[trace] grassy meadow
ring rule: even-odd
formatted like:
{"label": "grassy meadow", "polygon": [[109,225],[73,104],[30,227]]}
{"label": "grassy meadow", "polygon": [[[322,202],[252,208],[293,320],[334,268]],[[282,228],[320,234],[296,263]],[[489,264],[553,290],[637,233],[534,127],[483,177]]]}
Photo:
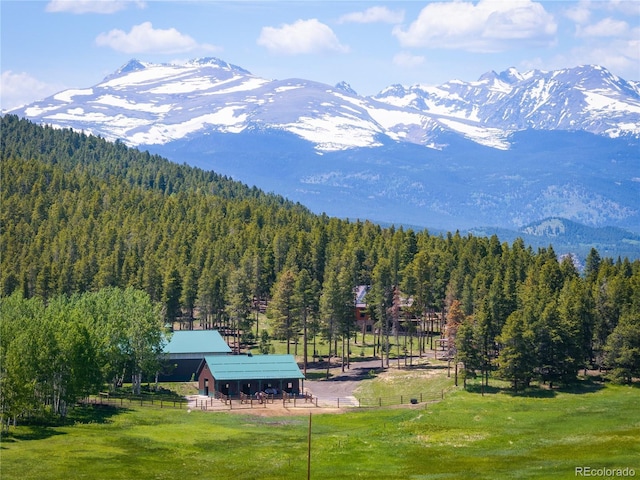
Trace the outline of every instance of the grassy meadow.
{"label": "grassy meadow", "polygon": [[[312,413],[311,479],[416,479],[575,478],[575,467],[608,468],[632,468],[640,474],[640,388],[602,384],[592,380],[583,380],[579,385],[566,390],[535,388],[521,395],[509,394],[498,382],[483,395],[450,387],[441,403],[378,409],[355,409],[342,414]],[[133,407],[125,410],[76,408],[64,426],[19,426],[2,440],[0,454],[0,478],[5,479],[160,479],[191,478],[216,479],[254,478],[261,479],[303,479],[307,473],[308,410],[289,416],[261,416],[141,407]],[[382,375],[365,384],[380,395],[390,389],[406,388],[407,382],[416,382],[409,372],[398,372]],[[439,388],[447,385],[446,370],[426,381]]]}

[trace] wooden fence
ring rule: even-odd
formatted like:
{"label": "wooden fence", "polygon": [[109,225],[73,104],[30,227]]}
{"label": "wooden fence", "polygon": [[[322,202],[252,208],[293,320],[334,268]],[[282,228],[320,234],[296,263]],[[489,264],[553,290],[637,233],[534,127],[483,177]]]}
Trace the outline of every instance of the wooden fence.
{"label": "wooden fence", "polygon": [[265,407],[269,404],[281,404],[285,407],[317,406],[317,400],[310,394],[304,394],[292,395],[285,392],[281,395],[267,394],[262,392],[260,395],[250,395],[242,393],[238,396],[232,397],[216,391],[213,397],[198,397],[192,400],[192,405],[196,408],[203,410],[212,410]]}
{"label": "wooden fence", "polygon": [[115,396],[105,393],[90,396],[83,399],[77,403],[88,405],[101,405],[126,408],[132,406],[184,409],[188,407],[204,410],[221,410],[247,408],[267,408],[269,404],[281,404],[287,408],[304,408],[313,407],[336,408],[370,408],[403,405],[430,403],[441,401],[445,396],[445,389],[438,393],[419,393],[370,398],[340,397],[317,397],[310,394],[294,395],[285,394],[281,395],[265,394],[259,396],[242,394],[233,398],[218,392],[213,397],[196,397],[190,401],[184,398],[148,396]]}
{"label": "wooden fence", "polygon": [[445,391],[443,390],[439,393],[431,393],[427,394],[423,393],[405,394],[382,397],[362,398],[358,399],[358,407],[377,407],[401,405],[438,402],[444,399]]}
{"label": "wooden fence", "polygon": [[248,408],[265,408],[270,404],[280,404],[287,408],[304,408],[313,407],[336,408],[370,408],[403,405],[433,403],[440,401],[444,398],[446,392],[443,390],[438,393],[427,393],[405,394],[393,396],[369,398],[341,397],[317,397],[310,394],[298,395],[289,395],[285,393],[281,396],[268,395],[260,396],[242,394],[233,398],[218,392],[214,397],[199,397],[193,400],[192,406],[202,410],[222,410]]}
{"label": "wooden fence", "polygon": [[185,398],[152,396],[123,396],[119,395],[115,396],[107,393],[99,393],[101,394],[85,397],[77,403],[88,405],[99,405],[119,407],[125,408],[134,405],[146,407],[165,408],[174,408],[181,409],[186,408],[188,402]]}

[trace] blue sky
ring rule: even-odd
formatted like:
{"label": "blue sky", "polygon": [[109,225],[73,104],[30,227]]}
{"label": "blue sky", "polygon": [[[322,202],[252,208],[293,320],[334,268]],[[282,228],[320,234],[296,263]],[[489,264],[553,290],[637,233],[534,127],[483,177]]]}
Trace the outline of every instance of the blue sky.
{"label": "blue sky", "polygon": [[215,56],[242,67],[259,76],[270,79],[305,78],[333,84],[346,80],[361,95],[372,95],[393,83],[436,85],[452,79],[471,81],[490,70],[501,71],[513,66],[522,71],[533,69],[551,70],[585,64],[599,64],[628,80],[640,80],[640,0],[535,1],[531,0],[381,1],[228,1],[78,0],[24,1],[0,0],[1,69],[0,106],[4,110],[35,101],[64,89],[93,86],[132,58],[154,63],[179,62],[202,56]]}

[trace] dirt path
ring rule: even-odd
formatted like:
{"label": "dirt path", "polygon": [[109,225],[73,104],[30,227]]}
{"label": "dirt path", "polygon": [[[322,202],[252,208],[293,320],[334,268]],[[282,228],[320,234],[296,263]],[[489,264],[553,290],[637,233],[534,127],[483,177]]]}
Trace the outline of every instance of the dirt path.
{"label": "dirt path", "polygon": [[[304,380],[304,388],[306,393],[310,393],[319,400],[319,404],[331,405],[335,406],[338,398],[341,406],[358,406],[358,401],[353,395],[354,391],[360,386],[362,381],[367,379],[371,370],[378,372],[381,370],[381,360],[375,360],[357,361],[351,363],[350,368],[342,372],[339,365],[330,370],[331,375],[329,379],[309,380]],[[315,376],[326,373],[326,368],[315,368],[306,370]],[[413,357],[412,364],[416,365],[427,362],[427,357]],[[396,364],[396,360],[391,365],[392,367]],[[401,359],[402,365],[404,365],[404,359]],[[431,354],[431,359],[433,359],[433,354]]]}
{"label": "dirt path", "polygon": [[[353,395],[354,390],[359,386],[361,381],[368,377],[370,371],[380,369],[381,365],[380,360],[370,360],[372,361],[352,362],[350,368],[342,372],[340,366],[330,369],[330,379],[305,380],[304,385],[305,392],[309,393],[318,398],[318,403],[330,403],[335,406],[338,398],[344,406],[357,406],[357,401]],[[317,376],[326,374],[326,368],[319,368],[315,369],[308,369],[307,372]]]}

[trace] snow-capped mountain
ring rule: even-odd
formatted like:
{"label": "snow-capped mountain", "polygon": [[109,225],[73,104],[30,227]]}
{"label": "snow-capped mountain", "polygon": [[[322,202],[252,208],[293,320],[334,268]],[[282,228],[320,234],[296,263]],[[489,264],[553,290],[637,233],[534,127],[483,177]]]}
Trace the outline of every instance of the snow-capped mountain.
{"label": "snow-capped mountain", "polygon": [[215,58],[203,58],[181,65],[148,64],[133,60],[92,88],[64,91],[27,107],[13,112],[33,120],[63,127],[77,128],[115,140],[119,139],[132,146],[165,144],[194,134],[211,132],[238,133],[248,129],[271,129],[289,131],[315,144],[318,149],[327,151],[346,148],[381,145],[375,137],[384,131],[370,116],[363,101],[345,83],[334,87],[307,80],[295,79],[270,81],[253,75],[244,69]]}
{"label": "snow-capped mountain", "polygon": [[509,147],[508,137],[512,132],[529,129],[583,131],[614,137],[629,135],[640,137],[640,90],[637,85],[614,76],[602,67],[588,66],[551,72],[533,71],[522,74],[513,69],[497,74],[493,72],[484,75],[476,82],[451,81],[438,87],[393,85],[373,97],[361,97],[344,81],[334,87],[303,79],[268,80],[256,76],[244,69],[215,58],[202,58],[180,65],[150,64],[132,60],[102,82],[90,88],[63,91],[42,101],[13,112],[34,120],[60,126],[79,128],[133,145],[163,144],[200,132],[215,131],[235,134],[249,128],[264,128],[288,131],[312,143],[322,152],[359,147],[379,147],[387,139],[439,148],[446,146],[440,138],[445,131],[459,134],[481,144],[504,149]]}
{"label": "snow-capped mountain", "polygon": [[12,112],[36,122],[80,130],[159,153],[172,160],[211,169],[306,204],[312,209],[336,215],[442,228],[466,228],[481,225],[519,227],[546,217],[562,216],[591,226],[612,225],[640,230],[640,82],[622,80],[600,66],[585,66],[549,72],[508,70],[483,74],[476,82],[451,81],[439,86],[391,86],[372,97],[359,96],[345,81],[334,86],[303,79],[268,80],[216,58],[202,58],[181,65],[145,63],[134,59],[93,87],[65,91]]}
{"label": "snow-capped mountain", "polygon": [[[419,85],[407,88],[397,85],[384,90],[374,98],[380,101],[430,114],[452,129],[465,134],[465,128],[458,122],[464,122],[470,129],[496,129],[505,136],[511,132],[529,129],[548,130],[585,131],[614,138],[627,135],[640,137],[640,90],[637,83],[628,82],[613,75],[601,66],[583,66],[550,72],[532,71],[522,74],[512,68],[499,74],[492,72],[485,74],[476,82],[469,83],[452,81],[437,87],[424,87]],[[482,138],[469,134],[469,138],[482,143]]]}

